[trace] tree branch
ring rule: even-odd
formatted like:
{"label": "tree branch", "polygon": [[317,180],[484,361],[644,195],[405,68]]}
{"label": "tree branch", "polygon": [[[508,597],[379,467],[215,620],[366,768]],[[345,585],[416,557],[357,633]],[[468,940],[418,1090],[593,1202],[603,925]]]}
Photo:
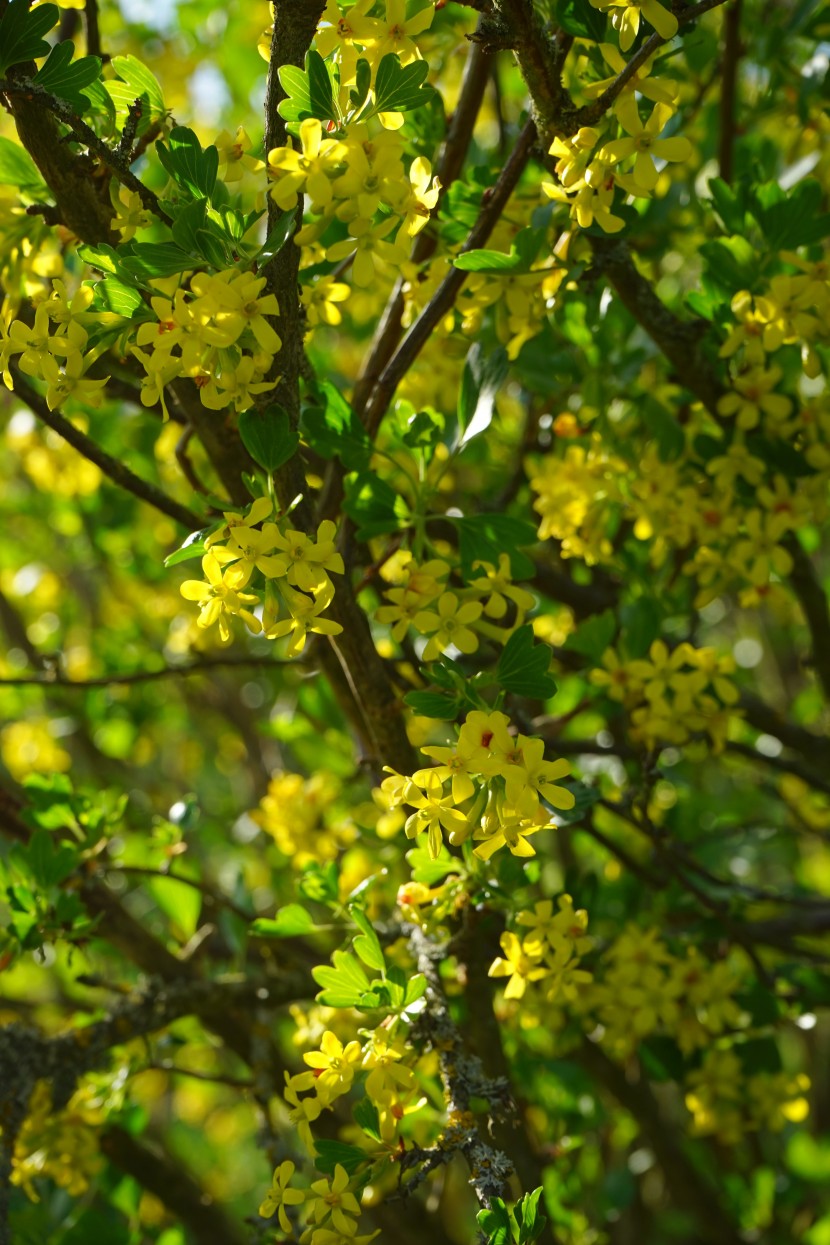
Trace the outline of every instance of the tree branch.
{"label": "tree branch", "polygon": [[45,400],[29,383],[13,362],[11,368],[14,381],[14,393],[26,403],[39,420],[61,436],[81,454],[100,469],[111,481],[164,514],[189,531],[199,530],[204,521],[198,515],[173,499],[157,486],[141,478],[122,462],[105,451],[57,410],[50,410]]}
{"label": "tree branch", "polygon": [[0,686],[33,686],[69,688],[83,690],[119,685],[131,685],[154,681],[170,677],[185,677],[219,668],[248,667],[283,669],[287,667],[302,667],[306,664],[300,657],[286,660],[252,656],[218,656],[200,659],[178,666],[166,666],[161,669],[119,673],[115,672],[100,676],[82,680],[66,678],[53,668],[40,675],[25,675],[0,678]]}
{"label": "tree branch", "polygon": [[110,1125],[101,1136],[101,1149],[109,1160],[159,1199],[186,1228],[195,1245],[245,1245],[250,1239],[247,1232],[231,1220],[227,1213],[178,1161],[155,1147],[151,1148],[117,1125]]}

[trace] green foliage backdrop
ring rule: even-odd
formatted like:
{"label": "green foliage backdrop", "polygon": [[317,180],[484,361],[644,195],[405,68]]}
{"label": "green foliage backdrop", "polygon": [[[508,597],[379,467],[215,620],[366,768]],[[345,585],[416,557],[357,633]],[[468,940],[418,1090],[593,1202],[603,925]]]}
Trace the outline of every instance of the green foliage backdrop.
{"label": "green foliage backdrop", "polygon": [[0,1],[0,436],[0,1245],[231,1245],[291,1239],[305,1245],[525,1245],[830,1245],[830,813],[829,306],[828,16],[818,4],[744,0],[285,0],[244,5]]}

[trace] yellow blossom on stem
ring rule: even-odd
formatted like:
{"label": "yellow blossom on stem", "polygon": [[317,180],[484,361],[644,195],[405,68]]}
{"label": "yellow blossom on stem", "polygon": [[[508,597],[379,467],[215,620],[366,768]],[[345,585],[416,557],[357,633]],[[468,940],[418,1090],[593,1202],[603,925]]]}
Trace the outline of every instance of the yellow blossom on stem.
{"label": "yellow blossom on stem", "polygon": [[524,996],[528,983],[542,980],[548,973],[547,967],[542,963],[540,952],[526,950],[514,932],[506,931],[501,935],[500,942],[503,956],[496,959],[491,966],[488,973],[490,977],[509,977],[504,993],[506,999],[519,999]]}
{"label": "yellow blossom on stem", "polygon": [[635,157],[632,177],[634,184],[642,191],[651,192],[657,184],[658,173],[653,157],[669,162],[685,161],[691,157],[693,148],[689,140],[680,136],[660,138],[661,133],[674,111],[671,105],[659,103],[655,106],[649,119],[645,124],[640,120],[637,102],[632,96],[620,102],[616,114],[629,137],[613,140],[603,146],[602,155],[604,159],[616,162]]}
{"label": "yellow blossom on stem", "polygon": [[348,1190],[349,1177],[342,1165],[336,1164],[331,1179],[321,1179],[311,1184],[307,1205],[312,1221],[320,1225],[330,1219],[335,1230],[350,1238],[354,1235],[360,1213],[360,1206],[353,1193]]}
{"label": "yellow blossom on stem", "polygon": [[613,9],[611,16],[613,28],[618,29],[621,49],[625,52],[631,47],[638,33],[641,14],[654,28],[661,37],[667,40],[673,38],[678,29],[678,22],[674,15],[656,0],[590,0],[593,7],[605,11]]}
{"label": "yellow blossom on stem", "polygon": [[293,1229],[285,1210],[285,1206],[297,1206],[304,1203],[306,1196],[305,1191],[289,1188],[290,1183],[295,1171],[295,1164],[290,1160],[285,1160],[275,1170],[270,1188],[259,1208],[259,1214],[269,1219],[276,1211],[281,1229],[288,1235]]}
{"label": "yellow blossom on stem", "polygon": [[425,661],[433,661],[452,644],[463,653],[473,653],[479,646],[478,637],[469,625],[479,619],[482,613],[481,603],[469,601],[463,604],[454,592],[444,592],[439,599],[435,610],[420,611],[414,618],[414,625],[418,631],[431,636],[423,655]]}

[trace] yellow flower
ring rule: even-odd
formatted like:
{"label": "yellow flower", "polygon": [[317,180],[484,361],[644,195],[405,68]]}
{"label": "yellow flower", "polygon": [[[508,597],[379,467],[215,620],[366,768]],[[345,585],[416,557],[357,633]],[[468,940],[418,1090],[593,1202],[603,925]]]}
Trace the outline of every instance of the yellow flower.
{"label": "yellow flower", "polygon": [[436,610],[425,610],[418,613],[413,620],[415,628],[423,634],[432,635],[423,652],[424,661],[433,661],[452,644],[461,652],[469,654],[475,651],[479,644],[478,637],[469,625],[481,618],[482,606],[477,602],[461,603],[455,593],[445,591],[438,600]]}
{"label": "yellow flower", "polygon": [[641,13],[663,39],[668,40],[674,37],[678,29],[678,20],[656,0],[590,0],[593,7],[606,11],[610,8],[614,10],[611,16],[613,28],[618,29],[621,49],[625,52],[631,47],[638,33]]}
{"label": "yellow flower", "polygon": [[234,567],[224,574],[216,551],[211,550],[202,557],[202,568],[208,582],[188,580],[181,585],[180,592],[186,599],[198,602],[202,607],[197,623],[200,628],[207,628],[217,623],[222,644],[229,642],[231,635],[228,620],[229,616],[238,614],[255,634],[260,632],[261,623],[244,605],[258,601],[257,595],[238,591],[238,581],[234,574]]}
{"label": "yellow flower", "polygon": [[417,810],[406,819],[405,830],[407,838],[413,838],[423,832],[427,832],[429,853],[433,859],[438,858],[442,845],[442,828],[448,832],[451,842],[455,842],[454,835],[462,834],[466,828],[466,820],[461,812],[455,808],[452,795],[444,795],[442,782],[435,769],[424,769],[416,772],[406,784],[402,793],[404,802]]}
{"label": "yellow flower", "polygon": [[[416,13],[407,19],[407,0],[386,0],[385,18],[374,20],[374,32],[367,38],[366,45],[373,64],[378,65],[383,56],[391,53],[396,54],[404,65],[420,57],[419,51],[413,39],[431,26],[435,10],[433,3],[427,3]],[[358,34],[361,43],[366,36]],[[367,28],[358,26],[358,30]]]}
{"label": "yellow flower", "polygon": [[504,956],[496,959],[491,966],[488,973],[490,977],[509,977],[504,993],[506,999],[519,999],[524,996],[528,983],[541,980],[547,975],[548,969],[541,961],[541,953],[526,951],[517,936],[508,930],[501,935],[500,943]]}
{"label": "yellow flower", "polygon": [[360,1043],[352,1040],[344,1047],[335,1034],[328,1030],[323,1034],[320,1044],[321,1050],[304,1054],[303,1059],[311,1068],[317,1070],[317,1091],[321,1098],[329,1100],[348,1092],[351,1087],[356,1069],[360,1066],[363,1054]]}
{"label": "yellow flower", "polygon": [[326,572],[344,573],[343,557],[335,548],[336,525],[331,520],[324,520],[318,527],[316,542],[304,533],[290,528],[284,533],[277,531],[274,536],[275,544],[282,552],[288,566],[287,581],[304,592],[317,592],[329,582]]}
{"label": "yellow flower", "polygon": [[351,290],[347,284],[333,280],[332,276],[325,276],[302,288],[301,300],[305,309],[307,326],[313,328],[320,324],[336,326],[342,322],[342,313],[337,305],[348,300]]}
{"label": "yellow flower", "polygon": [[285,1206],[299,1206],[305,1201],[306,1195],[304,1191],[288,1188],[295,1170],[295,1163],[286,1159],[274,1172],[271,1187],[259,1208],[259,1214],[264,1217],[271,1217],[277,1210],[280,1227],[289,1236],[293,1230],[285,1210]]}
{"label": "yellow flower", "polygon": [[331,178],[340,170],[343,151],[342,144],[336,140],[323,137],[323,128],[319,119],[309,118],[300,123],[300,153],[289,147],[271,149],[268,155],[269,172],[277,178],[269,193],[281,209],[287,210],[296,207],[300,193],[309,197],[313,211],[328,209],[333,199]]}
{"label": "yellow flower", "polygon": [[252,141],[244,128],[239,126],[232,137],[227,130],[222,130],[213,142],[219,153],[221,175],[226,184],[241,180],[244,171],[259,172],[265,167],[263,161],[251,155]]}
{"label": "yellow flower", "polygon": [[651,192],[657,184],[658,172],[653,157],[669,162],[686,161],[692,154],[693,149],[689,140],[683,137],[659,138],[660,134],[674,111],[671,105],[659,103],[655,106],[649,119],[645,124],[640,121],[636,100],[629,96],[618,105],[617,114],[624,129],[630,137],[617,139],[605,144],[601,154],[604,159],[616,162],[635,156],[632,180],[640,191]]}
{"label": "yellow flower", "polygon": [[69,398],[94,406],[100,406],[106,395],[102,392],[110,377],[95,380],[84,378],[85,358],[77,352],[65,358],[63,370],[59,367],[57,360],[50,354],[44,355],[41,360],[41,376],[47,382],[46,401],[50,411],[58,408]]}
{"label": "yellow flower", "polygon": [[551,763],[543,759],[544,741],[538,738],[530,738],[520,735],[518,739],[519,757],[517,763],[511,764],[505,772],[505,787],[508,801],[516,806],[526,792],[535,792],[554,808],[565,810],[574,808],[575,798],[571,791],[557,784],[556,780],[566,776],[571,770],[569,762],[563,758]]}
{"label": "yellow flower", "polygon": [[308,632],[330,635],[336,635],[342,632],[342,625],[330,619],[319,617],[330,604],[334,596],[334,589],[329,580],[316,597],[312,597],[284,586],[280,588],[291,615],[289,619],[277,620],[267,608],[263,616],[263,634],[270,639],[291,635],[286,655],[293,657],[303,652]]}
{"label": "yellow flower", "polygon": [[359,1204],[353,1193],[348,1191],[349,1179],[348,1172],[338,1163],[330,1180],[322,1179],[312,1183],[308,1203],[311,1219],[318,1225],[329,1219],[336,1231],[351,1238],[355,1233],[360,1210]]}
{"label": "yellow flower", "polygon": [[539,806],[535,794],[529,791],[522,794],[516,807],[512,807],[506,800],[497,798],[492,816],[483,818],[481,827],[474,833],[474,839],[482,840],[474,850],[474,854],[485,861],[503,846],[507,846],[512,855],[523,857],[535,856],[535,850],[527,841],[529,836],[550,825],[547,816]]}
{"label": "yellow flower", "polygon": [[792,402],[785,396],[771,392],[782,378],[782,370],[776,366],[766,370],[762,367],[754,367],[742,375],[735,377],[732,382],[732,391],[721,398],[718,403],[718,412],[723,415],[735,415],[738,429],[751,430],[757,426],[763,413],[773,420],[785,420],[792,408]]}

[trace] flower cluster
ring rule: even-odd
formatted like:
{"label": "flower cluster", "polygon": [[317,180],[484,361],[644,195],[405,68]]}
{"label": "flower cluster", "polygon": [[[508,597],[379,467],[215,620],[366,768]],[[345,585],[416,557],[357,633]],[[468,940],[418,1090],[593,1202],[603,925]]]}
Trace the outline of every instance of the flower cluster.
{"label": "flower cluster", "polygon": [[529,459],[525,465],[531,488],[536,495],[533,505],[540,515],[539,536],[541,540],[553,539],[560,544],[561,556],[582,558],[590,565],[608,560],[613,552],[608,530],[610,506],[620,496],[619,479],[625,466],[620,459],[611,455],[597,436],[589,446],[569,445],[562,457],[550,454],[541,459]]}
{"label": "flower cluster", "polygon": [[[647,78],[655,60],[652,56],[627,83],[614,102],[609,116],[599,129],[585,125],[569,138],[555,138],[549,151],[556,159],[554,170],[558,181],[542,183],[548,197],[569,206],[571,218],[583,229],[595,223],[607,233],[617,233],[624,227],[624,219],[613,212],[616,188],[635,198],[650,198],[658,185],[659,171],[655,160],[663,163],[687,161],[694,151],[687,137],[663,135],[676,110],[677,86],[663,78],[653,82]],[[620,30],[620,46],[627,51],[635,37],[641,9],[660,32],[677,30],[677,20],[655,0],[590,0],[595,7],[615,9],[611,20]],[[625,65],[614,46],[600,45],[606,61],[618,73]],[[646,120],[641,115],[638,95],[654,103]],[[610,125],[623,131],[619,137],[611,137],[607,131]],[[599,94],[606,84],[601,82],[589,94]]]}
{"label": "flower cluster", "polygon": [[604,688],[609,696],[623,705],[629,718],[632,738],[651,748],[666,744],[683,745],[694,735],[704,732],[709,735],[714,749],[720,751],[725,741],[729,717],[740,694],[728,676],[735,669],[732,657],[719,657],[711,648],[697,649],[687,643],[681,643],[671,651],[662,639],[652,642],[647,658],[622,662],[614,649],[606,650],[600,667],[591,671],[590,680],[594,685]]}
{"label": "flower cluster", "polygon": [[296,773],[277,773],[271,779],[267,792],[250,816],[273,839],[278,848],[294,867],[300,869],[310,860],[328,860],[336,857],[344,839],[344,827],[333,819],[333,807],[340,792],[340,783],[332,773],[320,772],[306,778]]}
{"label": "flower cluster", "polygon": [[693,1132],[698,1135],[713,1135],[724,1145],[735,1145],[746,1133],[764,1129],[779,1133],[789,1122],[802,1123],[810,1112],[806,1094],[810,1086],[809,1079],[803,1073],[793,1077],[784,1072],[761,1071],[747,1076],[738,1054],[739,1046],[709,1048],[704,1054],[699,1067],[688,1074],[685,1103],[692,1116]]}
{"label": "flower cluster", "polygon": [[354,1191],[354,1185],[344,1167],[336,1163],[331,1177],[319,1179],[311,1183],[308,1189],[291,1187],[296,1165],[290,1160],[284,1160],[275,1170],[270,1188],[259,1208],[260,1215],[269,1218],[276,1213],[280,1229],[288,1236],[292,1235],[293,1229],[285,1207],[301,1208],[308,1226],[299,1239],[305,1245],[366,1245],[377,1233],[356,1237],[360,1206]]}
{"label": "flower cluster", "polygon": [[[201,559],[205,580],[186,580],[181,586],[182,596],[201,605],[197,626],[206,629],[216,626],[220,643],[227,644],[231,640],[230,618],[238,615],[252,632],[273,639],[289,636],[288,656],[301,654],[309,632],[335,636],[343,630],[340,624],[322,615],[334,598],[334,587],[328,573],[344,573],[343,556],[335,549],[336,524],[325,520],[318,528],[316,540],[288,526],[288,519],[269,520],[273,507],[269,497],[255,500],[245,513],[226,512],[224,525],[206,539],[207,551]],[[264,589],[251,592],[251,581],[257,571],[264,581]],[[252,610],[262,605],[261,618]]]}
{"label": "flower cluster", "polygon": [[377,1113],[377,1129],[382,1142],[388,1144],[394,1142],[401,1119],[424,1106],[426,1100],[416,1097],[417,1083],[412,1063],[417,1055],[404,1036],[385,1028],[366,1033],[364,1041],[352,1040],[345,1044],[329,1029],[323,1034],[319,1050],[305,1053],[303,1057],[310,1070],[292,1075],[286,1074],[285,1100],[288,1105],[288,1118],[310,1153],[315,1149],[311,1124],[341,1097],[349,1093],[358,1074],[362,1080],[365,1096]]}
{"label": "flower cluster", "polygon": [[581,995],[577,1003],[586,1028],[602,1025],[602,1042],[616,1058],[624,1059],[635,1050],[641,1041],[655,1033],[673,1037],[685,1053],[705,1046],[713,1037],[741,1026],[744,1016],[735,996],[742,982],[731,961],[706,962],[693,947],[683,956],[674,956],[656,928],[644,929],[630,924],[603,954],[593,982]]}
{"label": "flower cluster", "polygon": [[581,957],[591,948],[592,940],[585,934],[589,917],[584,909],[574,911],[572,897],[566,894],[558,898],[558,912],[554,912],[552,900],[538,901],[532,910],[521,910],[516,917],[517,923],[530,931],[521,938],[511,930],[503,933],[500,940],[503,956],[496,959],[490,967],[489,977],[508,977],[504,992],[505,999],[522,999],[529,983],[543,982],[546,1001],[558,1003],[574,1001],[579,989],[591,981],[591,974],[579,967]]}
{"label": "flower cluster", "polygon": [[210,409],[244,411],[254,404],[257,395],[272,390],[277,380],[267,378],[282,342],[269,320],[280,312],[275,294],[262,294],[266,279],[234,268],[211,274],[200,272],[191,276],[186,288],[181,277],[159,279],[150,283],[161,292],[150,299],[155,318],[140,325],[131,348],[147,374],[141,388],[141,402],[146,405],[160,403],[167,414],[163,388],[179,376],[194,379],[203,404]]}
{"label": "flower cluster", "polygon": [[548,808],[566,810],[575,806],[574,794],[558,782],[571,771],[567,760],[545,761],[543,740],[510,732],[510,720],[504,713],[472,710],[459,730],[455,746],[430,746],[420,749],[439,764],[405,777],[393,771],[381,784],[381,796],[392,808],[405,805],[413,810],[405,820],[405,835],[411,839],[425,833],[431,858],[439,856],[445,833],[450,844],[459,845],[473,838],[475,856],[486,861],[503,846],[520,858],[536,855],[528,837],[553,825]]}
{"label": "flower cluster", "polygon": [[481,635],[504,644],[515,627],[523,624],[526,612],[534,606],[536,600],[531,593],[513,583],[508,554],[500,554],[498,566],[485,562],[474,563],[472,579],[464,586],[448,587],[451,565],[441,557],[418,563],[409,551],[402,551],[389,560],[382,569],[382,577],[394,585],[385,591],[386,604],[377,609],[375,615],[378,622],[391,627],[392,637],[400,643],[411,629],[428,639],[422,655],[424,661],[431,661],[453,648],[467,655],[478,650]]}
{"label": "flower cluster", "polygon": [[15,1141],[11,1183],[22,1187],[33,1201],[39,1200],[32,1181],[40,1177],[47,1177],[71,1196],[77,1197],[84,1193],[103,1165],[98,1142],[98,1129],[104,1117],[96,1091],[88,1086],[82,1086],[75,1092],[67,1106],[57,1112],[52,1109],[52,1097],[48,1082],[41,1080],[35,1086],[26,1118]]}
{"label": "flower cluster", "polygon": [[315,243],[335,219],[346,226],[346,235],[327,245],[324,259],[338,263],[350,259],[353,279],[356,285],[369,288],[378,277],[378,265],[394,268],[407,261],[410,241],[427,223],[441,191],[428,160],[419,156],[405,169],[403,140],[395,131],[383,130],[373,134],[367,122],[348,125],[339,137],[325,137],[321,121],[311,118],[301,122],[299,134],[300,148],[283,147],[270,150],[267,169],[274,180],[269,193],[282,210],[294,208],[300,195],[304,195],[314,216],[296,236],[299,245]]}
{"label": "flower cluster", "polygon": [[93,296],[93,290],[84,284],[71,296],[63,281],[55,278],[52,282],[52,295],[37,302],[31,325],[22,319],[11,319],[11,308],[6,305],[0,318],[0,370],[7,388],[12,389],[12,377],[8,362],[16,354],[20,371],[46,383],[45,398],[50,411],[59,408],[69,397],[93,406],[100,406],[104,396],[103,391],[109,377],[91,379],[87,373],[97,356],[94,350],[85,354],[90,335],[81,320]]}

